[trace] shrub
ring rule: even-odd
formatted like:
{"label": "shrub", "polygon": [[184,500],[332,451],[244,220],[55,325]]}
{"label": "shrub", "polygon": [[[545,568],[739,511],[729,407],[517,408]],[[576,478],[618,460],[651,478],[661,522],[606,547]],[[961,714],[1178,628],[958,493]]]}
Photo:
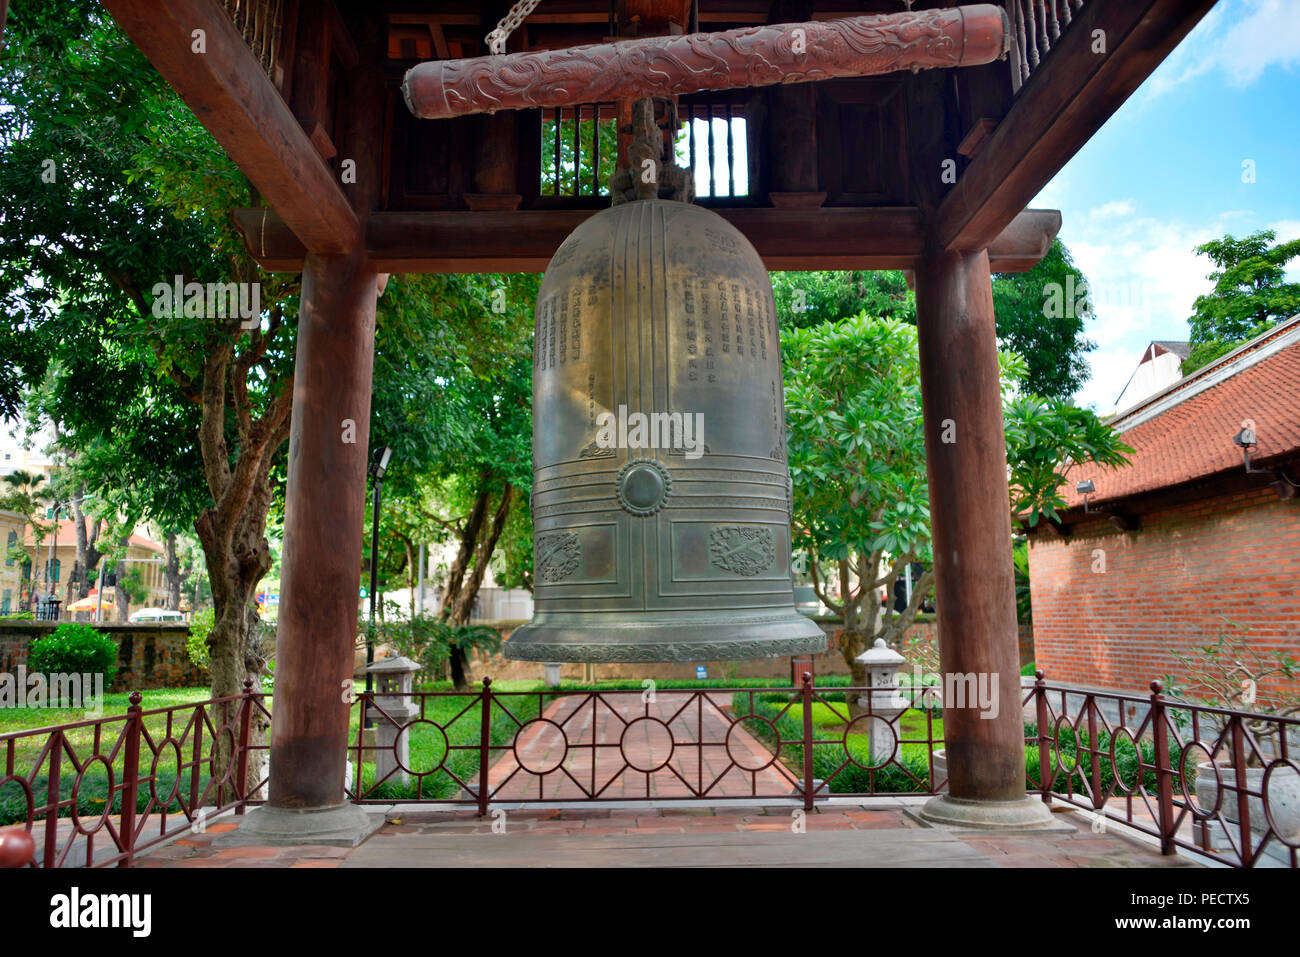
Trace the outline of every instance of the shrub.
{"label": "shrub", "polygon": [[29,651],[27,666],[29,671],[50,674],[103,674],[105,684],[110,684],[116,672],[117,646],[113,640],[89,625],[74,623],[61,624],[51,635],[34,641]]}
{"label": "shrub", "polygon": [[[375,623],[375,635],[377,643],[388,643],[399,653],[420,664],[422,673],[429,679],[436,678],[456,648],[467,653],[478,650],[491,655],[499,652],[502,644],[499,633],[490,627],[478,625],[455,625],[434,615],[420,615],[407,619],[392,619]],[[363,635],[368,629],[369,625],[364,623],[360,626]]]}
{"label": "shrub", "polygon": [[186,640],[186,648],[189,659],[192,663],[201,668],[206,668],[210,660],[210,650],[207,644],[207,638],[215,624],[215,612],[213,608],[206,608],[193,614],[191,618],[189,634]]}

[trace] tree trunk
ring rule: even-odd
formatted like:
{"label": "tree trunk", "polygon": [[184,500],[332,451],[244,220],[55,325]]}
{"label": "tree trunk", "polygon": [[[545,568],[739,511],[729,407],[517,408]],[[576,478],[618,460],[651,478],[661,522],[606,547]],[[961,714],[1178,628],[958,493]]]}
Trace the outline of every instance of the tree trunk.
{"label": "tree trunk", "polygon": [[449,661],[451,679],[456,690],[466,690],[469,684],[468,679],[468,659],[464,650],[458,647],[452,647]]}
{"label": "tree trunk", "polygon": [[166,609],[176,611],[180,610],[180,599],[182,582],[179,569],[179,558],[177,550],[177,536],[175,531],[168,531],[164,537],[165,559],[164,573],[167,591],[167,598]]}
{"label": "tree trunk", "polygon": [[[130,610],[130,599],[125,587],[125,578],[128,566],[124,560],[120,559],[116,562],[115,569],[116,578],[114,588],[115,608],[118,623],[127,623]],[[118,545],[122,550],[124,556],[129,543],[130,533],[128,532],[119,540]]]}
{"label": "tree trunk", "polygon": [[514,488],[508,481],[504,487],[502,494],[486,536],[478,545],[475,553],[474,564],[467,582],[462,586],[452,613],[451,619],[454,624],[461,625],[468,623],[473,611],[474,605],[492,555],[501,534],[513,500]]}
{"label": "tree trunk", "polygon": [[[450,607],[450,620],[453,625],[462,626],[468,623],[489,562],[504,527],[514,495],[514,486],[506,482],[491,524],[485,528],[480,517],[478,524],[479,530],[486,533],[473,551],[474,563],[467,581],[461,584],[453,604],[444,606],[444,618]],[[452,681],[456,690],[466,690],[469,685],[470,666],[467,652],[459,647],[453,647],[449,656]],[[462,555],[465,550],[462,539]]]}
{"label": "tree trunk", "polygon": [[485,471],[480,479],[478,492],[473,506],[461,533],[460,546],[455,560],[449,571],[446,587],[443,593],[439,616],[445,620],[451,617],[452,611],[455,606],[467,568],[485,518],[489,496],[488,485],[488,476]]}
{"label": "tree trunk", "polygon": [[95,546],[98,538],[100,524],[97,519],[88,533],[86,519],[81,507],[85,490],[80,485],[72,497],[73,523],[76,536],[76,568],[81,574],[74,601],[87,596],[90,586],[90,582],[96,575],[99,563],[102,556]]}

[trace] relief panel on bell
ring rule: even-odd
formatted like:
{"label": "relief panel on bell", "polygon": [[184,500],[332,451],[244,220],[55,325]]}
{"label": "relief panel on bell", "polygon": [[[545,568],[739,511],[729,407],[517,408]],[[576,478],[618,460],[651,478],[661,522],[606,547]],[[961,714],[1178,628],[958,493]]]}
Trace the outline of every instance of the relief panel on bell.
{"label": "relief panel on bell", "polygon": [[728,581],[781,582],[789,588],[789,544],[787,527],[777,523],[738,522],[734,523],[674,521],[669,534],[674,582],[709,582]]}
{"label": "relief panel on bell", "polygon": [[534,538],[534,580],[537,587],[608,584],[617,584],[617,550],[618,540],[616,523],[570,526],[537,531]]}

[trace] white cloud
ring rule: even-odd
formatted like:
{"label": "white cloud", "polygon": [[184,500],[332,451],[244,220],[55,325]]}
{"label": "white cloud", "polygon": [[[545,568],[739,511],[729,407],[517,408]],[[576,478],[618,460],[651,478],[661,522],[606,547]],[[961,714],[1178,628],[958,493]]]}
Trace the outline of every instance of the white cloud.
{"label": "white cloud", "polygon": [[[1201,223],[1172,222],[1141,214],[1138,203],[1125,199],[1106,203],[1064,224],[1062,238],[1089,282],[1095,317],[1084,331],[1099,347],[1088,356],[1092,377],[1075,397],[1081,404],[1094,406],[1101,412],[1110,412],[1148,342],[1154,339],[1185,340],[1188,335],[1187,321],[1196,297],[1209,291],[1212,262],[1194,252],[1196,245],[1223,235],[1242,214],[1233,210]],[[1300,222],[1281,224],[1300,232]]]}
{"label": "white cloud", "polygon": [[1130,216],[1134,213],[1135,208],[1132,200],[1126,199],[1122,200],[1114,200],[1089,210],[1088,216],[1093,219],[1106,219]]}
{"label": "white cloud", "polygon": [[1196,77],[1215,71],[1222,73],[1230,85],[1239,88],[1249,87],[1271,66],[1289,70],[1300,68],[1300,18],[1297,14],[1295,0],[1239,0],[1233,3],[1222,3],[1210,12],[1144,85],[1145,97],[1155,98]]}
{"label": "white cloud", "polygon": [[1086,407],[1091,406],[1100,414],[1106,414],[1114,410],[1115,403],[1136,367],[1141,356],[1142,349],[1120,348],[1105,350],[1100,349],[1089,355],[1093,368],[1093,376],[1081,389],[1076,397],[1077,404]]}

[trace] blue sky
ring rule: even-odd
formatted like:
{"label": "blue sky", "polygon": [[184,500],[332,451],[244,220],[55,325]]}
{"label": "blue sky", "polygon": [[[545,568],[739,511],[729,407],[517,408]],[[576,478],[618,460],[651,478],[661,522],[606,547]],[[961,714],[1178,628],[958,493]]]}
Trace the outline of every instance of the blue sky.
{"label": "blue sky", "polygon": [[[1221,0],[1187,38],[1029,205],[1062,210],[1061,238],[1090,282],[1096,315],[1085,332],[1099,347],[1090,355],[1093,377],[1076,396],[1081,403],[1108,412],[1151,339],[1186,339],[1192,302],[1209,288],[1210,261],[1193,253],[1195,245],[1228,233],[1241,237],[1261,228],[1275,228],[1280,239],[1300,238],[1300,0]],[[1243,183],[1244,160],[1254,160],[1255,183]],[[1300,259],[1291,261],[1290,277],[1300,281]]]}

